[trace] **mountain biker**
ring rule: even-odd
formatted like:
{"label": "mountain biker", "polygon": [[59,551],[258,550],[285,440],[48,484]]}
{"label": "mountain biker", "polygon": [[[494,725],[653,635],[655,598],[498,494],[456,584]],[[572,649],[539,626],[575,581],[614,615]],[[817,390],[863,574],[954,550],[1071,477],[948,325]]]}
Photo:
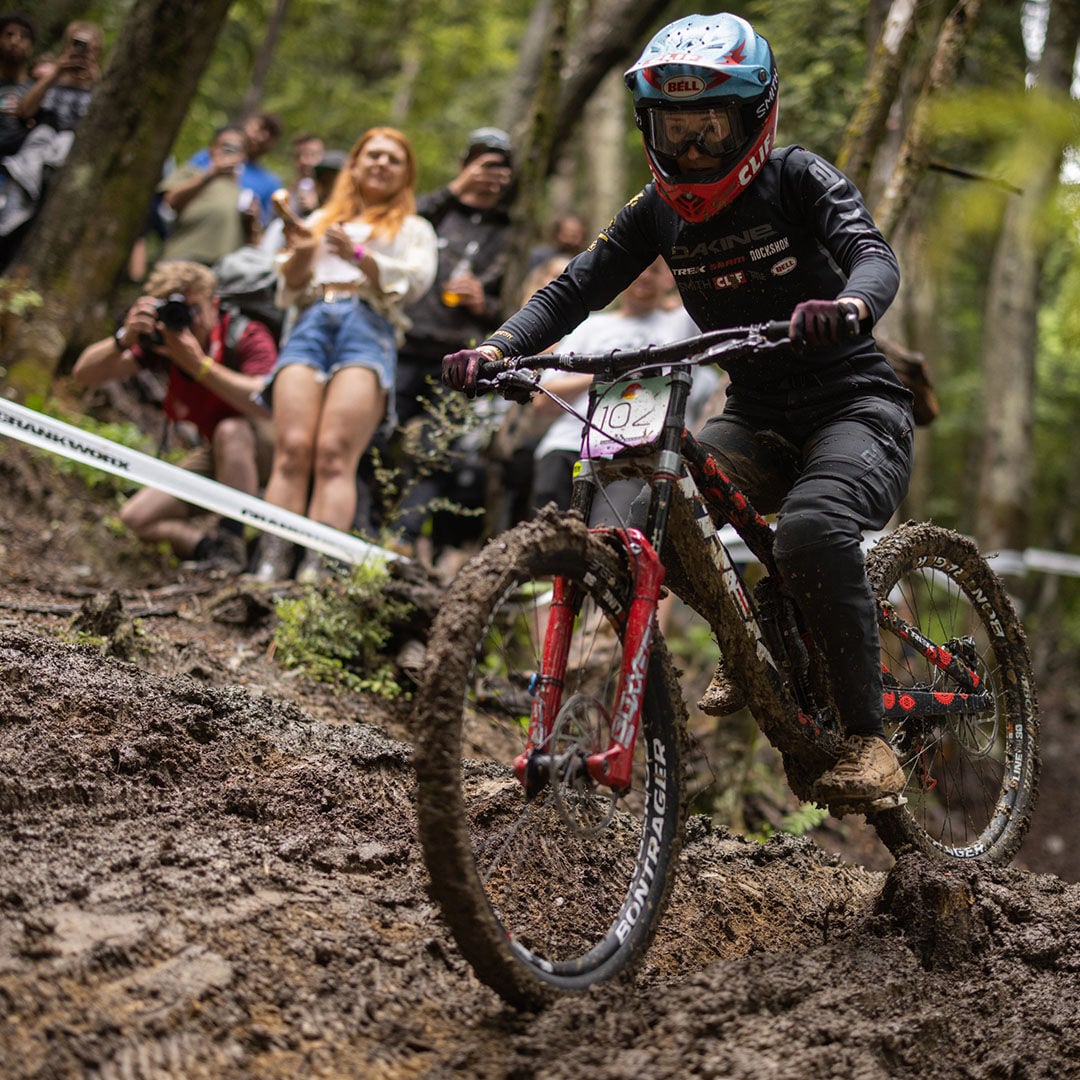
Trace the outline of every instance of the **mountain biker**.
{"label": "mountain biker", "polygon": [[861,533],[884,526],[907,492],[913,456],[912,396],[900,383],[869,333],[899,289],[899,266],[853,184],[826,161],[800,146],[775,147],[779,79],[769,44],[744,19],[725,13],[684,17],[658,32],[626,74],[653,179],[564,271],[480,345],[445,357],[442,378],[448,386],[474,394],[480,360],[539,353],[581,322],[590,311],[607,306],[659,253],[669,265],[687,311],[703,331],[746,322],[788,320],[792,343],[755,360],[731,362],[727,406],[698,435],[761,513],[777,512],[775,558],[807,626],[822,644],[846,741],[837,763],[818,780],[814,797],[835,807],[859,807],[899,794],[905,781],[896,755],[885,739],[876,605],[864,573]]}

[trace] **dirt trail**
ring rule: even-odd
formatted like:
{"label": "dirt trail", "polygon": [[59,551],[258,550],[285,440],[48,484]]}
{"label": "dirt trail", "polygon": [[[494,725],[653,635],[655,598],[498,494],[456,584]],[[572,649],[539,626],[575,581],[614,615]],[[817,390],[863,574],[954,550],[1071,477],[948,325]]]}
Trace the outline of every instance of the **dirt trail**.
{"label": "dirt trail", "polygon": [[[268,597],[149,560],[99,528],[99,510],[43,467],[0,447],[0,866],[0,1075],[6,1078],[462,1077],[624,1080],[628,1076],[745,1078],[1068,1077],[1080,1072],[1080,885],[1022,869],[948,872],[911,858],[887,872],[852,865],[805,839],[752,844],[693,819],[673,902],[646,964],[633,978],[554,1005],[540,1015],[513,1014],[471,976],[428,898],[416,839],[405,712],[286,675],[268,659]],[[73,622],[96,632],[88,644],[74,644]]]}

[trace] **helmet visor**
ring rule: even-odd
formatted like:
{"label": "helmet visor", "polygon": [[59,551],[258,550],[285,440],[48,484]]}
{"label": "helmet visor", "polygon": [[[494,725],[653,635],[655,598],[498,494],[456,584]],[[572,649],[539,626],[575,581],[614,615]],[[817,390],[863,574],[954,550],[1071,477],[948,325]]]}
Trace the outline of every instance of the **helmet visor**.
{"label": "helmet visor", "polygon": [[705,107],[679,108],[644,105],[639,111],[643,134],[648,145],[658,154],[670,159],[677,159],[694,145],[702,153],[712,157],[721,158],[742,146],[744,137],[741,113],[737,106],[716,103]]}

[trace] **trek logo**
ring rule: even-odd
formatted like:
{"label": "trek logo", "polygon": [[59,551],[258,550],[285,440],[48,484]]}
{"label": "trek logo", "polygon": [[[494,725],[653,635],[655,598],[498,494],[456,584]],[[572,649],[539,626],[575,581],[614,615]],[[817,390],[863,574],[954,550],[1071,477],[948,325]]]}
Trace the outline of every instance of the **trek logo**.
{"label": "trek logo", "polygon": [[751,157],[738,173],[738,185],[745,187],[751,182],[768,158],[771,148],[772,138],[771,134],[764,139],[759,148]]}
{"label": "trek logo", "polygon": [[748,279],[746,273],[740,271],[730,273],[718,276],[713,279],[713,287],[719,290],[736,288],[746,284]]}
{"label": "trek logo", "polygon": [[705,81],[697,76],[689,75],[680,75],[669,78],[662,83],[661,90],[665,96],[673,98],[690,98],[698,96],[706,89]]}

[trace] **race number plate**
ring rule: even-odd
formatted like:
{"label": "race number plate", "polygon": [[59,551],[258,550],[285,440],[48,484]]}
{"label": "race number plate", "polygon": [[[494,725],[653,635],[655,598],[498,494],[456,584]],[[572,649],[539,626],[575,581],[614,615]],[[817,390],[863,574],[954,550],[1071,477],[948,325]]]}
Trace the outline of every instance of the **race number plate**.
{"label": "race number plate", "polygon": [[649,444],[659,437],[665,420],[670,393],[670,382],[665,376],[620,381],[607,386],[597,404],[582,447],[582,458],[610,458],[623,449]]}

